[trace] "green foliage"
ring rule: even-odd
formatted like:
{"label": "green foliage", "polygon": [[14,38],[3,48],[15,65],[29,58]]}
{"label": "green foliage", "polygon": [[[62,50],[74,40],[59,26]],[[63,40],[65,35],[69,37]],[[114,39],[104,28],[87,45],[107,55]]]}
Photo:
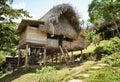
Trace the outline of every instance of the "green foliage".
{"label": "green foliage", "polygon": [[116,52],[118,53],[115,53],[109,56],[107,54],[106,56],[102,58],[102,62],[103,61],[108,64],[112,66],[120,66],[120,52]]}
{"label": "green foliage", "polygon": [[40,74],[40,77],[38,82],[56,82],[56,78],[55,80],[54,76],[56,72],[56,71],[55,67],[47,66],[43,67],[40,71],[40,69],[37,69],[36,72],[38,74]]}
{"label": "green foliage", "polygon": [[15,27],[18,25],[14,22],[14,18],[15,19],[21,18],[25,16],[26,17],[30,17],[28,12],[22,9],[15,9],[11,7],[11,5],[13,1],[14,0],[1,0],[0,3],[0,50],[3,51],[9,51],[9,52],[15,48],[15,47],[18,43],[18,38],[15,32],[16,31]]}
{"label": "green foliage", "polygon": [[107,45],[103,45],[105,46],[98,46],[95,50],[94,52],[97,54],[111,54],[112,52],[111,48]]}
{"label": "green foliage", "polygon": [[120,39],[117,37],[113,38],[111,40],[104,42],[103,41],[101,46],[100,44],[97,48],[96,46],[96,49],[93,51],[97,54],[108,54],[109,55],[120,50]]}
{"label": "green foliage", "polygon": [[30,17],[32,17],[28,15],[30,14],[26,11],[22,9],[15,9],[11,7],[11,5],[13,2],[13,0],[1,0],[0,3],[1,7],[0,5],[0,21],[6,21],[12,23],[13,21],[13,19],[17,19],[23,17],[23,16]]}
{"label": "green foliage", "polygon": [[85,82],[119,82],[120,80],[120,71],[119,67],[116,67],[114,68],[110,66],[106,67],[97,71],[93,74],[91,74],[91,76],[89,78],[85,79]]}
{"label": "green foliage", "polygon": [[[98,33],[102,31],[99,31],[99,30],[101,27],[103,32],[107,32],[105,29],[100,26],[101,25],[103,25],[103,21],[105,25],[105,23],[112,24],[110,23],[114,24],[114,28],[113,33],[115,29],[117,34],[120,38],[120,34],[118,26],[119,28],[119,24],[115,21],[120,19],[120,1],[118,0],[92,0],[92,1],[89,5],[88,11],[89,13],[90,18],[90,22],[94,24],[98,32]],[[110,28],[112,28],[111,26]],[[107,30],[109,30],[108,28]]]}
{"label": "green foliage", "polygon": [[56,71],[55,67],[47,66],[43,67],[41,68],[43,69],[38,69],[37,68],[36,73],[46,73],[55,72]]}
{"label": "green foliage", "polygon": [[3,23],[2,22],[2,27],[0,29],[1,30],[0,35],[0,50],[7,51],[11,51],[13,47],[14,48],[18,43],[18,37],[15,32],[16,32],[16,29],[13,27],[17,24],[13,23],[15,24]]}
{"label": "green foliage", "polygon": [[120,15],[120,2],[116,0],[92,0],[91,4],[89,4],[89,9],[88,10],[90,18],[91,23],[92,22],[95,22],[97,20],[104,20],[102,19],[106,20],[109,20],[110,22],[110,19],[115,19],[119,17]]}
{"label": "green foliage", "polygon": [[0,52],[0,66],[3,62],[4,60],[5,62],[5,56],[3,52],[1,50]]}

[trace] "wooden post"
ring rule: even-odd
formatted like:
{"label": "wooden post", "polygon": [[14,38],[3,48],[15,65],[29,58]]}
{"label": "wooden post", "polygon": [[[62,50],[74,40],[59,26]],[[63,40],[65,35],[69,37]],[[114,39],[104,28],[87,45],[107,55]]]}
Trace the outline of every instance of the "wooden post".
{"label": "wooden post", "polygon": [[72,62],[73,64],[75,60],[74,59],[73,50],[71,53],[72,59],[71,57]]}
{"label": "wooden post", "polygon": [[58,53],[56,53],[56,65],[57,63],[57,57]]}
{"label": "wooden post", "polygon": [[58,53],[59,57],[59,62],[60,64],[62,60],[61,55],[62,54]]}
{"label": "wooden post", "polygon": [[43,58],[44,60],[44,66],[46,63],[46,47],[44,47],[43,57],[44,56]]}
{"label": "wooden post", "polygon": [[21,52],[20,54],[20,48],[18,51],[18,62],[17,67],[21,66],[20,65],[20,56]]}
{"label": "wooden post", "polygon": [[82,54],[82,49],[81,51],[81,56]]}
{"label": "wooden post", "polygon": [[26,44],[26,51],[25,62],[25,67],[29,66],[28,65],[28,44]]}
{"label": "wooden post", "polygon": [[51,55],[52,61],[53,64],[53,55]]}
{"label": "wooden post", "polygon": [[82,62],[82,49],[79,51],[81,51],[80,62]]}

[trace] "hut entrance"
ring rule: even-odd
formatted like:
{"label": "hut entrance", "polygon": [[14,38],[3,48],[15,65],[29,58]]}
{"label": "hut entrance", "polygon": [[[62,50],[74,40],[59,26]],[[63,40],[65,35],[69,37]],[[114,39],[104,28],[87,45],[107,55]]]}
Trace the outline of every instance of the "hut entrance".
{"label": "hut entrance", "polygon": [[58,38],[58,42],[59,46],[63,47],[62,46],[64,37],[62,36],[64,35],[60,35]]}

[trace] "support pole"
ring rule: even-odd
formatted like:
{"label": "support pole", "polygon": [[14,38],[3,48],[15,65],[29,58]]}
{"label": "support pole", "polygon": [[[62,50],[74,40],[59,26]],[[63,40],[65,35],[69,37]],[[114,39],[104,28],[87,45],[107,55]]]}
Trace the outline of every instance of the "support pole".
{"label": "support pole", "polygon": [[57,61],[58,57],[57,59],[58,53],[56,53],[56,63],[57,65]]}
{"label": "support pole", "polygon": [[51,55],[52,61],[53,64],[53,55]]}
{"label": "support pole", "polygon": [[80,62],[82,62],[82,49],[79,51],[81,51]]}
{"label": "support pole", "polygon": [[73,50],[71,53],[72,59],[71,57],[72,62],[73,64],[75,60],[74,59]]}
{"label": "support pole", "polygon": [[43,56],[44,62],[44,66],[46,63],[46,47],[44,47],[44,51],[43,55],[44,57]]}
{"label": "support pole", "polygon": [[26,51],[25,62],[25,67],[29,66],[28,65],[28,44],[26,44]]}
{"label": "support pole", "polygon": [[60,53],[58,53],[59,55],[59,63],[63,62],[62,61],[62,58]]}
{"label": "support pole", "polygon": [[21,66],[20,65],[20,56],[21,52],[20,54],[20,48],[18,51],[18,62],[17,67]]}

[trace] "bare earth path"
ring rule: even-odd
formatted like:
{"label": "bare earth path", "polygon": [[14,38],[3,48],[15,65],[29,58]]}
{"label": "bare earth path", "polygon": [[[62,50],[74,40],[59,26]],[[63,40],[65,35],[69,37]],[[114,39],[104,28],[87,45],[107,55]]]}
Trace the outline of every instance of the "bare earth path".
{"label": "bare earth path", "polygon": [[85,78],[89,78],[90,74],[93,74],[91,73],[96,72],[96,70],[100,69],[107,65],[108,64],[100,63],[96,63],[95,65],[95,62],[90,62],[87,64],[91,64],[87,67],[89,68],[85,68],[85,67],[86,66],[82,65],[78,67],[72,68],[72,69],[77,71],[71,75],[70,75],[63,80],[62,82],[84,82],[83,79]]}

